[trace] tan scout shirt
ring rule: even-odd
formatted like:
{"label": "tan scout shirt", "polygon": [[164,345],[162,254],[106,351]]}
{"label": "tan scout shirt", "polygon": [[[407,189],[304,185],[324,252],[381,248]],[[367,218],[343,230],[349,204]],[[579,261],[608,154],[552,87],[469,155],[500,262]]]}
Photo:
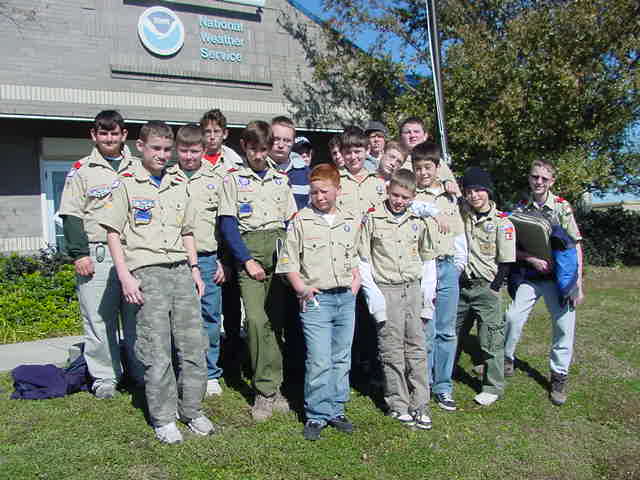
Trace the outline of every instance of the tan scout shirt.
{"label": "tan scout shirt", "polygon": [[337,199],[336,206],[343,212],[348,212],[357,218],[361,218],[371,207],[380,203],[386,198],[386,187],[385,180],[376,173],[370,172],[363,169],[362,172],[364,178],[359,182],[346,168],[340,171],[341,179],[341,189]]}
{"label": "tan scout shirt", "polygon": [[511,222],[504,213],[497,210],[495,204],[491,201],[491,209],[487,215],[478,218],[472,208],[465,204],[462,210],[462,218],[464,223],[469,252],[469,260],[465,270],[470,277],[482,278],[490,282],[493,281],[497,272],[499,263],[511,263],[516,261],[516,241],[515,230]]}
{"label": "tan scout shirt", "polygon": [[581,234],[577,225],[570,203],[564,199],[549,192],[546,201],[541,207],[537,205],[532,196],[525,200],[520,201],[516,206],[515,211],[524,212],[532,212],[540,211],[554,222],[558,223],[565,229],[567,233],[574,241],[578,241],[582,240]]}
{"label": "tan scout shirt", "polygon": [[415,200],[424,202],[435,205],[438,209],[441,215],[445,217],[450,230],[446,233],[440,233],[438,226],[435,222],[429,222],[429,232],[434,245],[435,256],[453,256],[456,252],[454,241],[456,236],[464,233],[464,228],[457,201],[447,194],[441,184],[431,188],[417,188]]}
{"label": "tan scout shirt", "polygon": [[101,154],[95,146],[90,155],[74,163],[67,176],[62,194],[59,212],[60,216],[74,216],[83,220],[85,230],[89,242],[96,242],[107,243],[106,230],[99,224],[98,219],[101,211],[110,200],[112,192],[118,189],[121,182],[117,176],[127,171],[134,165],[139,164],[139,160],[131,155],[129,149],[125,146],[123,150],[123,159],[120,164],[118,172],[113,169],[109,163]]}
{"label": "tan scout shirt", "polygon": [[226,215],[238,218],[240,232],[262,230],[283,229],[285,221],[289,220],[297,210],[294,198],[288,183],[288,176],[269,167],[263,179],[248,166],[237,170],[231,169],[224,178],[219,210],[219,215]]}
{"label": "tan scout shirt", "polygon": [[306,207],[299,211],[289,224],[284,248],[280,253],[275,273],[299,272],[306,285],[323,290],[341,287],[351,287],[352,279],[352,270],[358,266],[359,260],[357,251],[360,231],[360,220],[349,214],[344,214],[338,210],[331,225],[327,222],[322,213],[310,207]]}
{"label": "tan scout shirt", "polygon": [[176,165],[168,168],[158,188],[152,181],[149,173],[141,164],[130,172],[126,172],[121,177],[122,186],[114,191],[111,203],[103,209],[100,219],[100,224],[119,232],[124,238],[125,261],[130,271],[147,266],[181,262],[187,259],[182,237],[195,231],[195,211],[188,200],[187,189],[187,180]]}
{"label": "tan scout shirt", "polygon": [[203,162],[201,168],[190,177],[187,186],[187,190],[194,212],[196,221],[194,233],[196,248],[199,253],[209,253],[217,251],[218,247],[216,224],[222,193],[222,184],[226,171],[223,165],[218,164],[214,167],[208,162]]}
{"label": "tan scout shirt", "polygon": [[363,260],[371,264],[374,282],[381,284],[399,284],[416,281],[421,279],[424,261],[431,260],[435,257],[427,223],[434,220],[420,218],[407,211],[399,217],[394,216],[383,202],[370,210],[362,220],[363,224],[360,248],[360,254]]}

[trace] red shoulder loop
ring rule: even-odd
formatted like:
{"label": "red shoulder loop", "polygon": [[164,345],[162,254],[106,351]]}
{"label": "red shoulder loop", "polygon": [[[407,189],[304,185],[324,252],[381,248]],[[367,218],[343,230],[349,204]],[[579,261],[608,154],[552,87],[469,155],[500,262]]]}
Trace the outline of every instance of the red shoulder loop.
{"label": "red shoulder loop", "polygon": [[292,220],[298,215],[299,211],[297,211],[291,216],[290,220]]}
{"label": "red shoulder loop", "polygon": [[124,177],[131,177],[135,176],[133,174],[129,172],[126,172],[121,175]]}
{"label": "red shoulder loop", "polygon": [[234,167],[231,168],[226,171],[229,173],[233,173],[237,171],[238,171],[238,169]]}
{"label": "red shoulder loop", "polygon": [[566,202],[566,200],[564,198],[560,197],[556,197],[556,202],[561,203]]}
{"label": "red shoulder loop", "polygon": [[176,176],[175,180],[181,182],[184,180],[182,177],[178,176]]}
{"label": "red shoulder loop", "polygon": [[77,161],[73,164],[72,168],[77,169],[79,169],[82,165],[81,161]]}
{"label": "red shoulder loop", "polygon": [[375,211],[376,210],[375,207],[370,207],[367,211],[367,213],[371,213]]}

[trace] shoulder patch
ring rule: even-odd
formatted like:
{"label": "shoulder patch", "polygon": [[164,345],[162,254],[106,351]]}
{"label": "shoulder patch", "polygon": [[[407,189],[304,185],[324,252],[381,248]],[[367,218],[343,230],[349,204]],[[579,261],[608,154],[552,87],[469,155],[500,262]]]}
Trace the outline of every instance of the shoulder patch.
{"label": "shoulder patch", "polygon": [[556,202],[558,203],[562,203],[567,201],[564,198],[560,197],[556,197]]}
{"label": "shoulder patch", "polygon": [[510,216],[510,213],[506,212],[497,212],[497,216],[500,218],[505,218]]}

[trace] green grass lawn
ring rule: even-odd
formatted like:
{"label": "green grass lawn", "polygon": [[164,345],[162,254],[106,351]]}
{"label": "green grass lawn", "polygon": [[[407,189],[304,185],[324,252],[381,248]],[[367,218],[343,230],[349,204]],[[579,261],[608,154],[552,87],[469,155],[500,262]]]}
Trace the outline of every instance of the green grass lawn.
{"label": "green grass lawn", "polygon": [[[239,479],[428,479],[640,479],[640,386],[639,269],[589,269],[587,281],[587,302],[578,311],[576,351],[570,378],[568,403],[560,409],[548,401],[545,383],[548,373],[549,321],[541,301],[527,326],[518,354],[521,368],[509,382],[504,399],[489,407],[477,408],[472,400],[475,392],[468,382],[455,382],[455,396],[460,409],[449,414],[433,406],[433,431],[412,431],[383,416],[370,398],[354,391],[347,412],[359,429],[351,437],[326,428],[319,442],[306,442],[301,438],[302,425],[295,414],[278,415],[259,426],[250,419],[245,388],[226,388],[223,397],[206,399],[204,405],[207,414],[222,426],[219,434],[206,438],[185,434],[186,442],[178,446],[161,445],[154,438],[141,410],[132,406],[132,398],[127,393],[111,401],[96,401],[86,392],[61,399],[38,401],[9,401],[12,389],[8,374],[0,378],[0,478],[5,479]],[[469,359],[465,355],[461,365],[469,372]]]}

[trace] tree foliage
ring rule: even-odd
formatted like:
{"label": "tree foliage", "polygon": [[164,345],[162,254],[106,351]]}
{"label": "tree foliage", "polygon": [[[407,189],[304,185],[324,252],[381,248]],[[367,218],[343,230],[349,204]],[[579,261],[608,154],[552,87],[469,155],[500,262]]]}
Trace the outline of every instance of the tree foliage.
{"label": "tree foliage", "polygon": [[[640,161],[637,147],[629,142],[630,127],[639,121],[640,5],[636,0],[442,0],[437,2],[448,131],[455,169],[460,171],[469,164],[483,165],[495,175],[502,199],[512,199],[526,188],[526,173],[531,160],[542,155],[556,162],[560,173],[556,189],[575,202],[584,192],[614,187],[618,189],[640,188],[636,183]],[[324,0],[325,10],[332,17],[323,28],[322,41],[300,34],[316,77],[297,93],[325,105],[324,117],[313,117],[313,111],[302,112],[312,123],[332,118],[348,122],[369,117],[383,118],[392,129],[401,118],[414,114],[424,116],[436,128],[432,78],[424,73],[429,64],[425,2],[413,0]],[[347,40],[371,29],[378,35],[368,51],[359,50]]]}

